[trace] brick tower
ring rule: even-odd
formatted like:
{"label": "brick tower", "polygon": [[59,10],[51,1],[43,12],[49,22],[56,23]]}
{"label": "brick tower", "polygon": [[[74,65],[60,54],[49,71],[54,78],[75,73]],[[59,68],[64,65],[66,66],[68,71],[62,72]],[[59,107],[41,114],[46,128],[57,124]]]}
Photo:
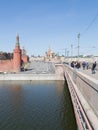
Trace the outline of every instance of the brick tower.
{"label": "brick tower", "polygon": [[14,72],[20,72],[21,70],[21,51],[19,43],[19,36],[17,34],[16,39],[16,43],[15,48],[13,54],[13,64]]}

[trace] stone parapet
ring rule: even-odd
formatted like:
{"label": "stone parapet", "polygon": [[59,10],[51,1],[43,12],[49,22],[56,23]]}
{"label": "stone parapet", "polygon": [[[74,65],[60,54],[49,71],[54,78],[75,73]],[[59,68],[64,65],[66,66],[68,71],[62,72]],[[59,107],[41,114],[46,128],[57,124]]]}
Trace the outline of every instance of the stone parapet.
{"label": "stone parapet", "polygon": [[[98,80],[95,79],[83,73],[78,70],[74,69],[67,65],[65,65],[65,78],[70,81],[78,96],[79,100],[82,105],[83,109],[84,110],[89,121],[94,130],[97,130],[98,128],[98,101],[97,103],[98,95]],[[69,86],[70,88],[70,85]]]}

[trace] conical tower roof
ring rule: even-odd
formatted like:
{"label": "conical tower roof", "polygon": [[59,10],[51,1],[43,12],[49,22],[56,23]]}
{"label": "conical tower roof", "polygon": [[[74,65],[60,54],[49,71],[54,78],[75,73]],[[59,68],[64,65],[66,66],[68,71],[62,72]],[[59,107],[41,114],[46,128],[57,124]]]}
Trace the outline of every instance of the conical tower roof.
{"label": "conical tower roof", "polygon": [[19,35],[17,35],[16,38],[16,47],[20,47],[19,42]]}

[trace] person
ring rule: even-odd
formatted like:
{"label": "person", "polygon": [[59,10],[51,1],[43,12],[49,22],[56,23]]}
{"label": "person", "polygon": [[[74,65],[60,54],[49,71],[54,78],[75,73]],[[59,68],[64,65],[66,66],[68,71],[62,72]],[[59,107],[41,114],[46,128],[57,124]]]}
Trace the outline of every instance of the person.
{"label": "person", "polygon": [[87,61],[86,65],[87,71],[89,67],[89,63]]}
{"label": "person", "polygon": [[74,61],[71,62],[71,67],[74,68]]}
{"label": "person", "polygon": [[92,69],[91,67],[92,71],[92,74],[95,74],[96,62],[96,60],[92,65]]}
{"label": "person", "polygon": [[82,64],[83,70],[85,70],[86,62],[84,60]]}
{"label": "person", "polygon": [[77,62],[76,67],[78,69],[81,67],[80,62]]}

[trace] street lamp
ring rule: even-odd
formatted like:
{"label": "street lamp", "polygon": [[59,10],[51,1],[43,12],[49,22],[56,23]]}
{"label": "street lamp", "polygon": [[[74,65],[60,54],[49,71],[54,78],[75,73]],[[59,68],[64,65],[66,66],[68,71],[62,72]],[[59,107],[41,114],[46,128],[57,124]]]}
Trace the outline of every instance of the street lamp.
{"label": "street lamp", "polygon": [[71,60],[72,62],[73,52],[73,44],[71,44]]}
{"label": "street lamp", "polygon": [[67,51],[67,59],[69,56],[69,51]]}
{"label": "street lamp", "polygon": [[80,47],[80,34],[79,32],[77,38],[78,36],[78,59],[79,57],[80,53],[79,55]]}
{"label": "street lamp", "polygon": [[73,44],[71,44],[71,57],[73,57]]}

